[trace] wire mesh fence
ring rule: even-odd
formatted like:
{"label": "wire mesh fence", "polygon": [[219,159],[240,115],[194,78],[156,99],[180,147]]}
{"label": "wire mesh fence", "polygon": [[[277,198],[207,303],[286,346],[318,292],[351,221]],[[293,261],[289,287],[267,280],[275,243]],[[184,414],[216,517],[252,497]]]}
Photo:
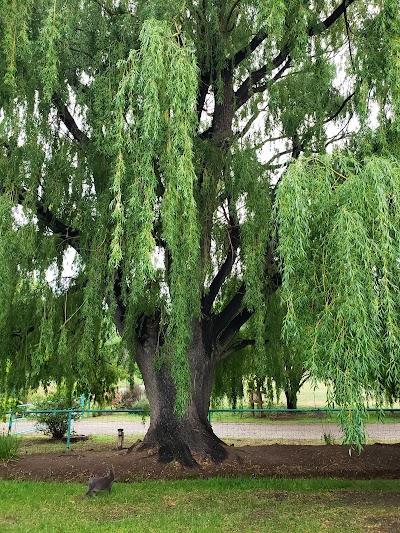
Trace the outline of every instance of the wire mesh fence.
{"label": "wire mesh fence", "polygon": [[[8,413],[6,418],[0,425],[0,433],[18,435],[22,445],[34,451],[50,446],[57,450],[84,449],[124,448],[143,438],[148,429],[150,422],[148,414],[142,410],[55,410],[51,411],[25,410],[18,413]],[[216,435],[229,444],[241,445],[281,443],[294,444],[325,444],[341,443],[343,436],[337,418],[337,410],[317,409],[297,410],[275,409],[210,409],[209,420]],[[369,417],[366,423],[367,443],[389,443],[400,442],[400,409],[388,409],[381,411],[370,409],[368,413]],[[63,415],[67,422],[67,427],[64,437],[56,442],[46,432],[46,425],[37,421],[38,415],[43,413]]]}

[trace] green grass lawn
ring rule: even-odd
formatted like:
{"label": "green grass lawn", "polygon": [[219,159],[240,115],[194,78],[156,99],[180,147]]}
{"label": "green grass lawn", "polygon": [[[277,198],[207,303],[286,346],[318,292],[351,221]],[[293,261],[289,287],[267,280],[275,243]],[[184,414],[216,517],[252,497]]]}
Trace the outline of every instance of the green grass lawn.
{"label": "green grass lawn", "polygon": [[[300,410],[296,412],[285,412],[287,411],[277,412],[274,411],[270,412],[257,413],[241,412],[211,412],[211,422],[255,423],[282,424],[313,423],[320,424],[323,422],[338,423],[338,411],[333,411],[329,412],[325,411],[314,411]],[[376,412],[369,412],[365,422],[370,423],[387,422],[400,423],[400,413],[392,413],[388,412],[382,417]]]}
{"label": "green grass lawn", "polygon": [[[35,453],[55,453],[59,454],[68,452],[65,441],[55,440],[45,436],[28,434],[20,437],[20,444],[18,452],[19,457]],[[71,442],[70,451],[78,452],[93,451],[100,452],[115,449],[116,443],[116,437],[109,435],[91,435],[88,440],[75,442]],[[144,436],[138,435],[131,435],[125,444],[128,446]]]}
{"label": "green grass lawn", "polygon": [[400,481],[342,481],[321,479],[311,480],[230,479],[217,478],[208,480],[169,482],[146,482],[130,484],[115,484],[111,496],[102,493],[91,499],[82,497],[86,486],[75,484],[42,483],[7,481],[0,481],[0,531],[31,532],[164,532],[168,533],[181,532],[280,532],[335,532],[398,531],[400,527]]}

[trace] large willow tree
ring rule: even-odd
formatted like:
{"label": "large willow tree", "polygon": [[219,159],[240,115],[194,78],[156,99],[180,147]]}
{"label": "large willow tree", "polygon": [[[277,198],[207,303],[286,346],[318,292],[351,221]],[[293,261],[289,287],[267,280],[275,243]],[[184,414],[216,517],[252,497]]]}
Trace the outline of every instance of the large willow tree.
{"label": "large willow tree", "polygon": [[[0,0],[0,323],[1,339],[0,376],[2,392],[14,394],[52,379],[85,390],[105,389],[111,382],[105,348],[110,335],[109,320],[111,316],[144,380],[151,407],[151,424],[142,446],[159,449],[160,457],[193,465],[198,454],[222,460],[227,453],[206,420],[216,364],[255,340],[260,357],[267,337],[265,298],[279,286],[288,312],[284,327],[287,342],[301,343],[315,376],[332,383],[336,401],[353,414],[342,417],[350,440],[357,440],[362,395],[387,389],[397,394],[399,351],[399,301],[397,288],[399,269],[399,171],[394,157],[398,130],[400,49],[398,1],[276,0]],[[324,155],[327,147],[351,132],[358,135],[352,154]],[[371,109],[379,129],[368,136]],[[236,335],[246,322],[252,340]],[[73,273],[67,276],[65,261],[74,256]]]}

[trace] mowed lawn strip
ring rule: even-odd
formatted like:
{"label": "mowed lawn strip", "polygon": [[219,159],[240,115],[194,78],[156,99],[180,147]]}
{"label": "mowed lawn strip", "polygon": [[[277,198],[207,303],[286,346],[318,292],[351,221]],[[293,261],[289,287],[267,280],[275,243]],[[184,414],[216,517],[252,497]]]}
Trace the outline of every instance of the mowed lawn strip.
{"label": "mowed lawn strip", "polygon": [[35,482],[0,481],[0,531],[32,532],[78,532],[82,531],[153,532],[237,532],[321,532],[395,531],[400,530],[400,480],[346,481],[324,479],[302,480],[268,479],[237,479],[216,478],[208,480],[159,481],[128,484],[116,483],[110,496],[104,493],[91,498],[84,498],[85,485]]}

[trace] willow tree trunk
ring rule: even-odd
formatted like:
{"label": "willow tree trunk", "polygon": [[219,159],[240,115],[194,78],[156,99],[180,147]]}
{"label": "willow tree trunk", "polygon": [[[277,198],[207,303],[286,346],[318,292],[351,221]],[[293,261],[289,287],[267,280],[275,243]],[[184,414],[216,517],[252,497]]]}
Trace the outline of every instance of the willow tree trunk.
{"label": "willow tree trunk", "polygon": [[159,323],[157,319],[146,319],[145,332],[136,349],[136,359],[144,381],[146,392],[150,405],[150,427],[139,449],[152,449],[158,452],[160,460],[165,462],[176,460],[187,466],[192,466],[196,464],[198,459],[205,457],[210,458],[215,462],[221,462],[227,455],[224,443],[215,435],[208,420],[208,413],[214,372],[216,361],[205,339],[204,325],[198,320],[193,320],[192,343],[188,352],[191,385],[190,402],[183,416],[178,416],[175,411],[175,385],[169,370],[166,365],[159,366],[156,361],[159,335]]}
{"label": "willow tree trunk", "polygon": [[[239,241],[237,228],[231,230],[232,247],[203,300],[202,311],[202,319],[192,319],[192,343],[188,351],[188,359],[190,371],[190,400],[184,415],[180,418],[175,411],[176,390],[173,379],[167,365],[157,366],[155,359],[158,353],[159,323],[156,318],[147,318],[144,325],[144,332],[136,348],[136,359],[143,378],[150,405],[150,427],[140,448],[157,449],[161,461],[177,460],[188,467],[197,463],[196,458],[206,457],[216,462],[222,461],[228,454],[225,445],[214,433],[208,419],[208,414],[213,378],[217,361],[214,347],[216,336],[213,330],[215,324],[211,318],[212,305],[224,281],[231,271]],[[231,69],[226,68],[221,71],[223,90],[223,102],[216,102],[211,135],[222,156],[227,152],[231,142],[234,108],[233,75]],[[225,329],[229,331],[228,325],[240,311],[243,298],[243,293],[237,299],[233,298],[233,305],[228,305],[227,314],[221,313],[223,326],[219,326],[219,334]],[[238,331],[247,318],[243,322],[239,321],[234,333]],[[206,254],[211,253],[206,245]],[[210,243],[211,235],[205,242]]]}

